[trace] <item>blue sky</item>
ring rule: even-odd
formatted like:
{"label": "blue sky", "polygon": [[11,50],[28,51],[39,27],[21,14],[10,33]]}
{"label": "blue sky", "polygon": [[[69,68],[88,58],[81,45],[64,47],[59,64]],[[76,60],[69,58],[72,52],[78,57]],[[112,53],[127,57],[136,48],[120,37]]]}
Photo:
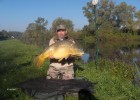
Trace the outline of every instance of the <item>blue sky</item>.
{"label": "blue sky", "polygon": [[[74,27],[76,29],[81,29],[83,26],[88,24],[88,22],[86,18],[83,13],[82,7],[86,5],[86,3],[90,1],[91,0],[0,0],[0,30],[15,31],[19,31],[24,32],[26,29],[29,23],[31,23],[39,17],[42,17],[49,21],[48,22],[47,28],[49,29],[51,26],[53,20],[59,17],[61,17],[65,19],[69,19],[73,21]],[[115,4],[119,4],[119,3],[124,1],[130,5],[130,4],[134,6],[139,10],[140,10],[140,0],[115,0],[113,1],[117,3]]]}

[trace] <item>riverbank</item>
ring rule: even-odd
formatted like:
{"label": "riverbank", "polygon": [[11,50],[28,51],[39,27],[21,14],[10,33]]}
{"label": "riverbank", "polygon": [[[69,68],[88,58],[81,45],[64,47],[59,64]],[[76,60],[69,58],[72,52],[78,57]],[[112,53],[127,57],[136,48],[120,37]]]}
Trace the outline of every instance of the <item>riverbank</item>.
{"label": "riverbank", "polygon": [[[126,34],[118,34],[120,33],[114,34],[99,34],[101,33],[98,34],[99,38],[98,36],[99,40],[98,38],[99,42],[119,42],[117,41],[122,42],[127,42],[125,43],[130,42],[139,42],[140,40],[140,35],[136,35]],[[95,43],[96,40],[96,36],[88,35],[89,36],[84,36],[83,38],[83,42],[88,43]]]}
{"label": "riverbank", "polygon": [[[30,97],[19,90],[15,91],[7,91],[7,88],[11,88],[14,85],[29,79],[41,76],[46,76],[46,72],[48,67],[49,62],[47,60],[45,63],[41,68],[36,68],[33,63],[32,63],[34,59],[39,53],[43,51],[43,49],[32,45],[27,45],[18,40],[12,39],[14,40],[9,40],[1,41],[0,44],[0,67],[1,65],[0,70],[1,71],[0,76],[0,88],[1,88],[0,92],[1,96],[0,99],[3,100],[11,99],[24,100],[31,100],[31,98]],[[77,59],[76,63],[80,68],[76,70],[76,75],[77,77],[82,76],[86,78],[90,81],[97,83],[95,89],[96,93],[94,94],[97,99],[100,100],[131,100],[131,99],[135,100],[139,100],[140,98],[140,88],[132,84],[132,79],[134,78],[135,72],[135,67],[131,65],[125,64],[127,63],[117,61],[113,62],[110,60],[106,59],[103,59],[99,60],[99,65],[97,70],[94,62],[90,62],[86,64],[82,64],[84,63],[78,60]],[[77,100],[77,98],[75,97],[66,97],[66,100]]]}

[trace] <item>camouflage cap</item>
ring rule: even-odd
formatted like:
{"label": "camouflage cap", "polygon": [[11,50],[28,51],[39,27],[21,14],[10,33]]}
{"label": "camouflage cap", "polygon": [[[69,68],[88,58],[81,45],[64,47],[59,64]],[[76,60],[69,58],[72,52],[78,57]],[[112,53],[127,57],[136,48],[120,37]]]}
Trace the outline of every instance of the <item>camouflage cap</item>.
{"label": "camouflage cap", "polygon": [[66,26],[61,24],[62,25],[58,25],[56,29],[56,31],[60,30],[63,29],[61,30],[66,30]]}

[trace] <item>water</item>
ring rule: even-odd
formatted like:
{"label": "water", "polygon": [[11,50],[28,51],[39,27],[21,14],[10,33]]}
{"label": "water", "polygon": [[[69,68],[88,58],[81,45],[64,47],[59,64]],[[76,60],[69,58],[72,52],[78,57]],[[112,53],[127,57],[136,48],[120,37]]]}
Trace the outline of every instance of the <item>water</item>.
{"label": "water", "polygon": [[[136,42],[132,43],[114,43],[108,42],[106,43],[99,43],[99,58],[103,58],[112,60],[113,61],[120,61],[135,65],[135,64],[137,65],[139,70],[140,70],[140,43],[134,43]],[[81,47],[82,47],[85,52],[84,56],[82,58],[84,62],[86,62],[95,61],[96,59],[95,51],[96,53],[96,51],[94,42],[93,44],[85,44],[80,42]]]}

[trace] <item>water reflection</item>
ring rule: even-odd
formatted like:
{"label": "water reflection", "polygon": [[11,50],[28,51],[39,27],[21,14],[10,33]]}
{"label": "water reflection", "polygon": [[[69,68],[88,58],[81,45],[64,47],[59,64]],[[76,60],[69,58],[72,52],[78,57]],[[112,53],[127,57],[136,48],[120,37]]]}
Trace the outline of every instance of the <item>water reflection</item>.
{"label": "water reflection", "polygon": [[[128,44],[125,43],[120,45],[120,43],[116,44],[118,43],[100,43],[99,46],[99,57],[102,58],[109,59],[115,61],[122,61],[127,63],[134,64],[134,61],[140,68],[140,44],[130,44],[126,43]],[[95,61],[95,44],[84,44],[83,42],[83,45],[80,41],[81,45],[81,46],[85,52],[85,54],[82,58],[84,62]]]}

